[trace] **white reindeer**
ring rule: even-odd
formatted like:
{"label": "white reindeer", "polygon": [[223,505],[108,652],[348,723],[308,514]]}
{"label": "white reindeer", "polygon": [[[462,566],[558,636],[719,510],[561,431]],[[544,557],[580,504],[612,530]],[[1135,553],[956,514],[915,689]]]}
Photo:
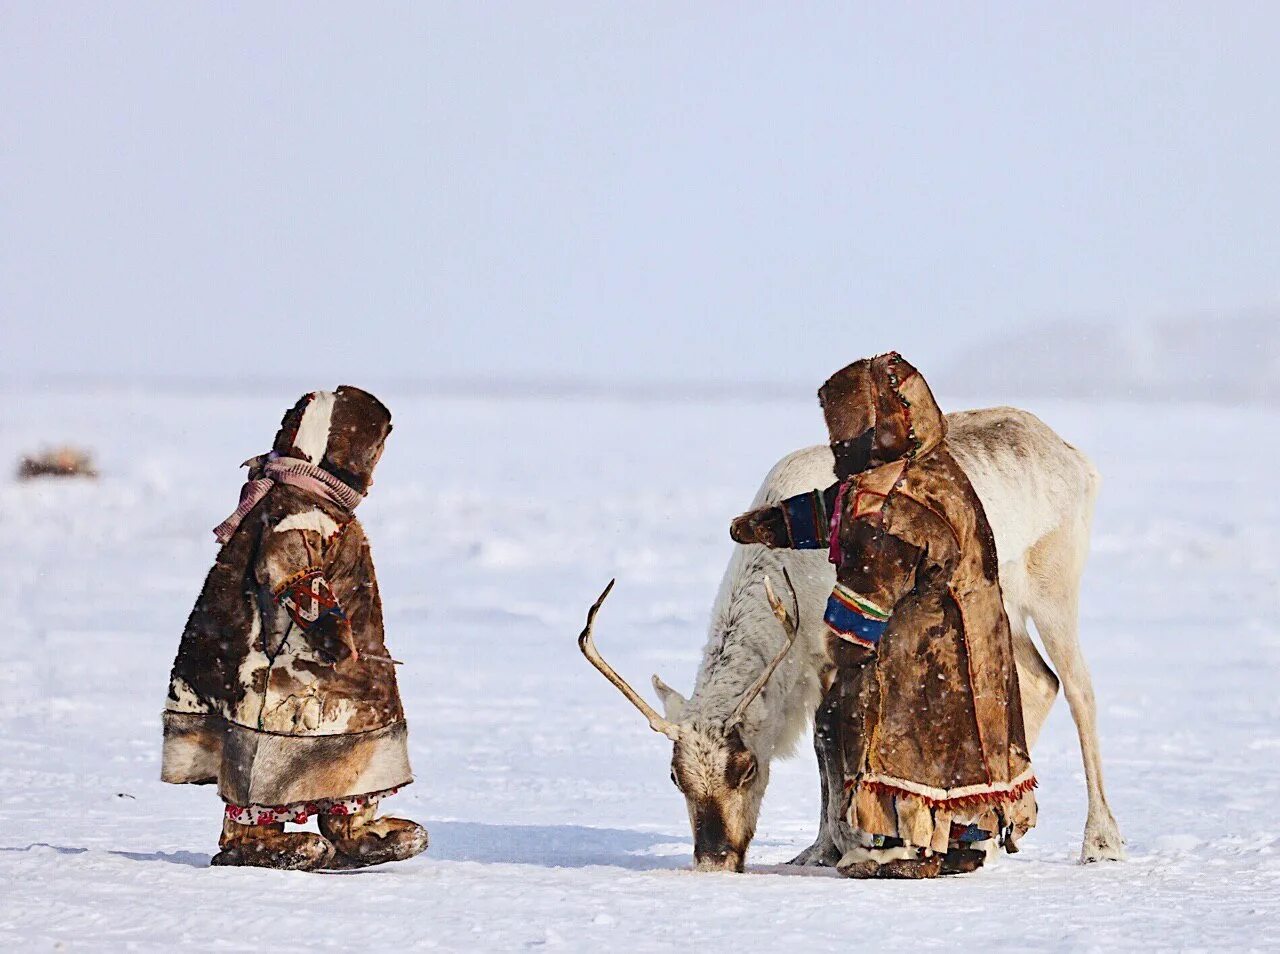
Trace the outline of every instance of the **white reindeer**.
{"label": "white reindeer", "polygon": [[[699,870],[743,870],[774,758],[792,755],[820,700],[820,676],[827,663],[823,614],[836,574],[824,551],[774,550],[754,545],[735,547],[713,609],[709,638],[692,696],[688,700],[653,676],[666,715],[657,714],[596,652],[590,636],[598,601],[580,641],[585,655],[644,713],[652,728],[673,740],[672,780],[686,797]],[[1079,738],[1089,795],[1081,862],[1124,859],[1124,843],[1104,793],[1093,688],[1078,640],[1078,597],[1099,477],[1088,459],[1030,412],[1004,407],[947,414],[947,445],[977,491],[994,533],[1003,598],[1012,630],[1028,743],[1034,745],[1062,682]],[[834,482],[832,454],[827,446],[814,446],[786,455],[767,475],[751,506],[756,509]],[[841,856],[842,825],[828,779],[822,775],[823,808],[817,841],[793,860],[793,864],[832,865]],[[786,574],[794,585],[796,635],[788,639],[788,619],[780,627],[765,591],[767,578]],[[1058,675],[1046,664],[1027,630],[1031,620]],[[823,739],[814,734],[821,762]]]}

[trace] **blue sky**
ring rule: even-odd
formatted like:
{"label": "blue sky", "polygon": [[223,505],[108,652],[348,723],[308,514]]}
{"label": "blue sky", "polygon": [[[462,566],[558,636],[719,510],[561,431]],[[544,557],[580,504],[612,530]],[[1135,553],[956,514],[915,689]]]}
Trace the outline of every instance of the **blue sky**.
{"label": "blue sky", "polygon": [[616,4],[20,3],[0,7],[0,306],[7,337],[2,374],[260,378],[280,371],[348,378],[543,378],[818,381],[848,359],[897,346],[924,367],[1011,327],[1061,318],[1112,319],[1250,307],[1279,302],[1280,124],[1280,6],[1262,3],[897,4]]}

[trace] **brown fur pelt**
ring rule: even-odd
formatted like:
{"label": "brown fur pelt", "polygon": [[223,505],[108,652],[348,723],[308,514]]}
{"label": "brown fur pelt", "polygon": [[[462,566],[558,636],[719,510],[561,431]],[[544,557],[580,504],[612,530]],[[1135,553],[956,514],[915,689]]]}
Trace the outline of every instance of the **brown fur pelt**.
{"label": "brown fur pelt", "polygon": [[[945,853],[952,821],[979,822],[985,831],[1023,833],[1035,822],[1034,788],[1011,636],[1000,589],[994,539],[979,498],[945,443],[946,423],[923,377],[896,353],[854,363],[831,378],[819,391],[841,482],[820,496],[807,494],[735,521],[739,534],[758,528],[757,542],[788,547],[826,541],[822,523],[801,542],[795,538],[787,514],[805,515],[810,497],[819,516],[830,501],[837,531],[830,550],[837,565],[837,586],[828,611],[831,674],[819,717],[844,781],[843,814],[852,827],[868,834],[899,838],[908,845]],[[785,523],[782,541],[767,540]]]}
{"label": "brown fur pelt", "polygon": [[[219,552],[185,628],[173,669],[165,714],[164,780],[177,783],[217,782],[222,796],[231,803],[272,805],[360,794],[399,787],[411,781],[404,718],[394,667],[384,642],[382,608],[368,540],[358,520],[340,504],[297,487],[276,483],[249,512]],[[283,455],[311,462],[361,492],[367,492],[391,424],[389,411],[373,396],[353,387],[306,395],[285,416],[273,447]]]}

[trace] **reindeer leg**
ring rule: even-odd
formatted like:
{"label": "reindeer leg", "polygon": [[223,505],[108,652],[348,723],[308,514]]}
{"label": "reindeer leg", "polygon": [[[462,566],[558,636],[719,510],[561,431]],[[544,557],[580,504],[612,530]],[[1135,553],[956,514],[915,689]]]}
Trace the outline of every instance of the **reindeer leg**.
{"label": "reindeer leg", "polygon": [[1087,786],[1088,808],[1081,857],[1081,863],[1125,859],[1124,841],[1107,801],[1103,784],[1102,763],[1096,723],[1096,703],[1090,674],[1079,645],[1078,622],[1079,583],[1083,562],[1081,546],[1072,546],[1073,542],[1087,546],[1087,525],[1083,534],[1072,535],[1064,528],[1052,532],[1035,545],[1031,554],[1031,573],[1037,597],[1032,615],[1037,630],[1061,681],[1078,734]]}
{"label": "reindeer leg", "polygon": [[814,744],[818,759],[818,765],[821,788],[821,808],[818,834],[815,842],[787,863],[791,865],[826,867],[834,866],[839,859],[841,852],[837,849],[832,835],[830,786],[828,766],[829,762],[827,747],[823,740],[822,718],[815,719],[814,732]]}
{"label": "reindeer leg", "polygon": [[1013,646],[1023,711],[1025,732],[1028,748],[1033,751],[1037,740],[1059,690],[1059,680],[1045,662],[1027,630],[1025,618],[1010,616]]}

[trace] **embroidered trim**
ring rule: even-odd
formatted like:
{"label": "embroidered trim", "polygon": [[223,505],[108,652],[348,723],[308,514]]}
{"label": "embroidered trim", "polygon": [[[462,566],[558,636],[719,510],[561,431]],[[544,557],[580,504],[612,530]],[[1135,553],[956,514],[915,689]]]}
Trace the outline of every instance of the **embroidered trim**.
{"label": "embroidered trim", "polygon": [[949,837],[950,842],[963,844],[987,841],[993,837],[995,833],[982,830],[976,823],[960,824],[953,821],[950,828]]}
{"label": "embroidered trim", "polygon": [[347,816],[378,803],[381,799],[395,794],[399,791],[399,787],[372,793],[344,798],[326,799],[275,806],[252,805],[242,806],[226,803],[225,818],[239,825],[268,825],[289,822],[303,825],[313,815]]}
{"label": "embroidered trim", "polygon": [[886,621],[892,616],[890,612],[881,608],[872,601],[841,584],[837,583],[833,593],[848,601],[856,611],[870,619],[880,621]]}
{"label": "embroidered trim", "polygon": [[916,434],[911,409],[911,404],[903,394],[900,387],[915,375],[909,374],[906,378],[899,380],[895,366],[897,361],[903,360],[898,352],[892,352],[888,355],[890,359],[886,364],[886,374],[893,390],[902,407],[907,426],[908,437],[912,445],[911,449],[905,456],[910,459],[914,459],[921,449],[923,442]]}
{"label": "embroidered trim", "polygon": [[858,788],[877,794],[915,798],[932,808],[957,809],[976,809],[995,804],[1007,804],[1018,800],[1038,786],[1038,782],[1030,769],[1011,782],[964,786],[953,789],[940,789],[902,779],[875,774],[866,775],[858,779],[848,779],[845,784],[846,790]]}
{"label": "embroidered trim", "polygon": [[304,578],[314,574],[322,573],[321,567],[312,565],[289,576],[272,590],[272,595],[278,600],[280,599],[282,592]]}
{"label": "embroidered trim", "polygon": [[886,628],[890,613],[842,584],[837,583],[828,600],[824,620],[830,629],[839,637],[871,649],[876,649]]}
{"label": "embroidered trim", "polygon": [[292,578],[277,594],[276,598],[297,625],[305,632],[325,617],[335,615],[342,619],[347,618],[320,569],[313,569],[298,577]]}
{"label": "embroidered trim", "polygon": [[796,549],[820,549],[828,546],[828,537],[830,520],[827,514],[824,495],[822,491],[815,490],[810,492],[786,499],[781,503],[781,509],[792,544]]}

